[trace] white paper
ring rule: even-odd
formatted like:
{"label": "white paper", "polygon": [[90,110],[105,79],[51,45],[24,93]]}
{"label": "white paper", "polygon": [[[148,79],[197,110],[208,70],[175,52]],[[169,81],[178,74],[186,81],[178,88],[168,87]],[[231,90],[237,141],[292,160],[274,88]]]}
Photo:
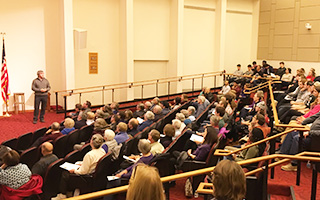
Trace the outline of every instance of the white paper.
{"label": "white paper", "polygon": [[113,176],[107,176],[108,181],[116,180],[120,178],[119,177]]}
{"label": "white paper", "polygon": [[143,121],[145,120],[139,117],[137,119],[140,125]]}
{"label": "white paper", "polygon": [[201,136],[194,134],[192,134],[190,138],[191,141],[196,142],[196,141],[199,142],[203,142],[204,140],[205,139]]}
{"label": "white paper", "polygon": [[137,161],[133,159],[132,159],[127,156],[123,155],[123,158],[130,161],[135,163]]}
{"label": "white paper", "polygon": [[60,168],[64,169],[70,171],[68,170],[74,169],[75,170],[79,168],[81,166],[71,163],[65,162],[64,164],[60,165]]}

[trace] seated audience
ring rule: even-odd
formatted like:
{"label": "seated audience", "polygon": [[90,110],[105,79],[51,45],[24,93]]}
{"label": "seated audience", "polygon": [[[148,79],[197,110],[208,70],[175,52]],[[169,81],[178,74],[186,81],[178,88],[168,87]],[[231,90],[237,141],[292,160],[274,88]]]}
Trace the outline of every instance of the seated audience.
{"label": "seated audience", "polygon": [[187,94],[181,94],[181,103],[183,104],[189,101],[188,98],[189,98]]}
{"label": "seated audience", "polygon": [[74,119],[76,119],[77,118],[79,114],[82,109],[82,105],[78,103],[78,104],[75,105],[75,112],[73,112],[69,113],[69,116]]}
{"label": "seated audience", "polygon": [[160,105],[155,105],[152,110],[154,114],[154,117],[153,121],[156,122],[164,116],[162,112],[162,109]]}
{"label": "seated audience", "polygon": [[131,119],[133,118],[133,112],[131,110],[127,109],[126,111],[125,109],[125,122],[127,125],[130,120]]}
{"label": "seated audience", "polygon": [[232,74],[236,76],[232,76],[229,80],[230,83],[234,82],[241,81],[243,73],[241,69],[241,64],[237,64],[237,70]]}
{"label": "seated audience", "polygon": [[169,102],[165,100],[166,101],[162,101],[160,104],[162,108],[162,113],[164,116],[168,114],[171,110],[170,111],[170,106]]}
{"label": "seated audience", "polygon": [[74,120],[70,118],[66,118],[63,124],[64,125],[64,129],[60,132],[64,135],[65,135],[69,134],[71,131],[75,130],[74,126],[75,124]]}
{"label": "seated audience", "polygon": [[30,180],[31,176],[31,172],[28,167],[27,165],[20,163],[20,155],[14,150],[10,150],[2,158],[4,163],[0,168],[0,184],[3,185],[10,187],[8,188],[17,189],[21,187],[21,186],[25,184]]}
{"label": "seated audience", "polygon": [[229,84],[229,81],[226,80],[224,83],[224,86],[223,84],[222,88],[218,93],[218,99],[219,101],[221,97],[229,92],[230,92],[231,88]]}
{"label": "seated audience", "polygon": [[161,104],[160,103],[160,99],[158,97],[154,97],[156,98],[153,98],[151,102],[152,106],[151,105],[150,110],[153,110],[154,106]]}
{"label": "seated audience", "polygon": [[111,123],[110,126],[113,131],[116,131],[117,125],[118,125],[120,121],[120,117],[116,114],[114,116],[113,114],[110,120]]}
{"label": "seated audience", "polygon": [[142,103],[141,103],[136,106],[136,110],[133,114],[134,119],[135,118],[139,117],[142,118],[145,113],[144,108],[145,110],[145,105]]}
{"label": "seated audience", "polygon": [[196,109],[195,108],[194,106],[189,106],[187,110],[189,114],[189,118],[192,122],[193,121],[196,119],[195,114]]}
{"label": "seated audience", "polygon": [[120,151],[120,149],[122,145],[118,145],[117,141],[114,139],[115,135],[116,134],[112,131],[113,130],[107,129],[104,134],[104,141],[105,139],[104,145],[103,143],[101,147],[106,153],[110,153],[109,152],[113,154],[113,158],[118,158]]}
{"label": "seated audience", "polygon": [[172,107],[173,110],[179,108],[181,105],[181,98],[180,97],[176,97],[174,100],[174,105]]}
{"label": "seated audience", "polygon": [[97,134],[99,134],[103,136],[106,129],[111,127],[109,127],[109,126],[103,118],[98,118],[98,120],[97,118],[93,124],[93,128],[94,126],[93,130],[92,135]]}
{"label": "seated audience", "polygon": [[142,131],[145,128],[149,126],[153,123],[154,117],[154,116],[153,112],[149,111],[147,111],[144,116],[144,120],[138,127],[138,131]]}
{"label": "seated audience", "polygon": [[[262,155],[265,149],[266,145],[265,143],[260,143],[262,144],[259,144],[243,150],[238,154],[233,154],[233,158],[235,161],[239,161],[257,157]],[[249,139],[250,143],[254,143],[264,139],[263,131],[261,129],[257,128],[253,128],[253,130],[249,132]]]}
{"label": "seated audience", "polygon": [[[225,112],[225,111],[224,107],[218,106],[217,106],[215,110],[215,116],[219,117],[220,121],[219,119],[219,130],[223,127],[225,126],[225,122],[223,116],[224,118]],[[210,119],[211,121],[211,118]]]}
{"label": "seated audience", "polygon": [[175,137],[178,137],[181,133],[185,127],[186,125],[179,120],[178,119],[174,119],[173,121],[172,119],[172,124],[175,130],[175,134],[173,138],[172,138],[173,140],[177,138]]}
{"label": "seated audience", "polygon": [[311,68],[309,72],[307,78],[306,76],[307,80],[314,81],[314,80],[316,76],[315,69],[313,68]]}
{"label": "seated audience", "polygon": [[127,200],[137,200],[141,199],[148,200],[165,200],[163,185],[161,182],[158,170],[154,167],[147,166],[147,165],[140,164],[136,166],[135,170],[134,175],[130,177],[129,185],[126,197]]}
{"label": "seated audience", "polygon": [[173,138],[175,134],[175,130],[173,126],[174,125],[168,124],[166,125],[165,126],[163,130],[163,134],[166,136],[160,138],[160,143],[164,146],[162,147],[166,148],[170,145],[173,140],[172,141],[172,136]]}
{"label": "seated audience", "polygon": [[117,102],[113,102],[112,104],[111,102],[110,108],[111,108],[114,115],[118,114],[119,108],[119,103]]}
{"label": "seated audience", "polygon": [[210,102],[203,96],[198,96],[197,103],[198,101],[198,106],[195,117],[197,117],[209,106]]}
{"label": "seated audience", "polygon": [[214,198],[213,200],[242,200],[245,198],[246,194],[246,178],[243,170],[240,165],[233,161],[227,160],[222,160],[222,161],[218,163],[214,169],[212,177],[214,190],[213,194]]}
{"label": "seated audience", "polygon": [[54,153],[53,155],[53,146],[52,144],[48,142],[44,142],[41,146],[41,152],[43,156],[41,157],[39,161],[34,164],[31,170],[33,174],[37,174],[43,177],[44,179],[48,166],[52,163],[59,159],[58,158]]}
{"label": "seated audience", "polygon": [[281,83],[280,86],[282,86],[277,88],[279,89],[278,90],[282,89],[280,88],[283,87],[286,87],[287,88],[290,84],[292,82],[293,76],[291,73],[291,69],[289,68],[287,68],[281,78]]}
{"label": "seated audience", "polygon": [[62,133],[60,131],[60,124],[58,122],[54,122],[51,126],[51,129],[48,130],[45,135],[37,139],[32,145],[33,147],[37,147],[43,143],[50,140],[54,141],[54,140],[60,136],[62,136]]}
{"label": "seated audience", "polygon": [[117,115],[119,116],[120,120],[120,122],[124,122],[125,124],[125,111],[118,111]]}
{"label": "seated audience", "polygon": [[59,190],[60,193],[54,198],[51,199],[53,200],[58,200],[66,198],[67,191],[73,190],[76,188],[68,188],[69,184],[70,174],[85,175],[93,173],[100,158],[104,156],[105,152],[101,147],[104,141],[103,137],[99,134],[94,134],[96,135],[93,135],[90,141],[90,145],[92,149],[92,150],[87,153],[84,157],[79,168],[77,169],[72,169],[68,171],[63,171],[62,176],[60,181]]}
{"label": "seated audience", "polygon": [[109,118],[110,116],[111,115],[107,112],[105,112],[101,109],[97,109],[99,110],[96,110],[95,116],[97,117],[95,118],[101,118],[105,120]]}
{"label": "seated audience", "polygon": [[74,127],[76,128],[74,129],[79,129],[84,126],[86,125],[87,115],[88,114],[84,112],[80,112],[79,117],[78,115],[77,122],[76,120]]}
{"label": "seated audience", "polygon": [[130,137],[131,134],[132,137],[138,133],[139,132],[137,128],[138,128],[139,124],[139,121],[135,118],[131,118],[128,123],[128,129],[127,133]]}
{"label": "seated audience", "polygon": [[152,105],[150,101],[146,101],[144,105],[144,112],[151,111],[151,107]]}
{"label": "seated audience", "polygon": [[204,96],[210,103],[214,101],[215,99],[213,93],[212,93],[210,88],[209,87],[205,87],[205,89],[203,93]]}
{"label": "seated audience", "polygon": [[158,142],[160,138],[160,132],[155,129],[154,129],[150,131],[148,135],[148,139],[150,143],[151,148],[150,151],[153,154],[151,155],[161,154],[163,152],[164,148],[161,143]]}
{"label": "seated audience", "polygon": [[150,164],[150,163],[153,158],[154,157],[150,151],[151,150],[151,146],[148,140],[144,139],[140,139],[138,145],[138,150],[142,153],[142,157],[139,160],[129,167],[117,174],[115,176],[123,178],[127,178],[127,179],[131,177],[132,172],[139,163]]}
{"label": "seated audience", "polygon": [[115,137],[114,138],[117,142],[119,144],[124,143],[128,138],[129,140],[129,137],[127,133],[127,124],[126,124],[122,122],[121,122],[117,125],[117,129],[116,131],[117,133]]}
{"label": "seated audience", "polygon": [[[80,118],[79,117],[79,116],[83,115],[82,114],[86,116],[89,111],[90,113],[91,109],[91,102],[87,100],[87,101],[84,102],[82,106],[82,108],[78,116],[78,120],[77,118],[77,120],[79,121],[82,119]],[[83,120],[83,117],[82,118]]]}
{"label": "seated audience", "polygon": [[284,62],[280,62],[279,64],[279,68],[278,68],[276,73],[275,74],[278,78],[282,79],[282,77],[286,72],[286,67],[284,66]]}

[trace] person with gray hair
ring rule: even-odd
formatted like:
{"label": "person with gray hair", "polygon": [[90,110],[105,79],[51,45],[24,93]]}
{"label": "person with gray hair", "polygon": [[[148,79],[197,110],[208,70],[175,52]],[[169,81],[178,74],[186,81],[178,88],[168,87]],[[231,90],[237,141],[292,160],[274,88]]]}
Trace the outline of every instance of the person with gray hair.
{"label": "person with gray hair", "polygon": [[155,115],[154,119],[152,120],[155,122],[156,122],[163,117],[162,109],[160,105],[156,105],[152,108],[154,109],[152,110]]}
{"label": "person with gray hair", "polygon": [[51,88],[51,87],[48,80],[44,77],[44,72],[41,70],[40,69],[37,73],[37,78],[33,80],[32,85],[32,90],[33,90],[35,95],[34,100],[34,112],[33,123],[36,124],[38,120],[39,110],[40,105],[41,103],[40,122],[44,123],[45,122],[44,119],[45,111],[47,104],[48,97],[48,93]]}
{"label": "person with gray hair", "polygon": [[147,111],[144,116],[144,122],[141,123],[138,127],[138,131],[141,131],[145,128],[149,126],[153,123],[154,116],[153,112],[149,111]]}
{"label": "person with gray hair", "polygon": [[196,112],[196,116],[194,117],[198,117],[207,107],[208,105],[209,107],[210,102],[203,96],[198,96],[197,103],[198,101],[198,107]]}
{"label": "person with gray hair", "polygon": [[121,173],[116,174],[116,177],[126,178],[130,178],[133,170],[139,163],[143,163],[147,165],[149,165],[154,156],[153,155],[150,151],[151,150],[151,146],[149,141],[146,139],[140,139],[138,145],[138,150],[142,153],[142,157],[136,162],[131,166],[120,172]]}
{"label": "person with gray hair", "polygon": [[185,127],[186,125],[179,120],[178,119],[174,119],[173,121],[172,119],[172,124],[175,130],[175,134],[174,137],[172,137],[173,140],[178,136],[180,135],[182,131]]}
{"label": "person with gray hair", "polygon": [[87,153],[84,157],[82,162],[76,162],[80,164],[80,167],[77,169],[73,169],[66,171],[65,170],[62,174],[59,187],[60,193],[55,197],[51,199],[55,200],[67,198],[66,194],[68,190],[69,186],[70,174],[75,173],[73,174],[81,175],[85,175],[93,173],[99,160],[106,154],[104,150],[101,147],[104,141],[103,137],[99,134],[94,134],[91,139],[90,141],[90,145],[92,149],[92,150]]}
{"label": "person with gray hair", "polygon": [[195,112],[196,110],[194,106],[189,106],[187,110],[189,113],[189,118],[192,122],[193,121],[196,119],[195,116]]}
{"label": "person with gray hair", "polygon": [[106,129],[104,133],[104,138],[105,142],[104,143],[101,147],[106,153],[110,153],[109,152],[113,154],[113,158],[115,159],[118,158],[122,144],[118,145],[117,141],[114,139],[115,135],[114,131],[110,129]]}
{"label": "person with gray hair", "polygon": [[51,127],[46,133],[43,137],[38,138],[32,145],[32,147],[37,147],[43,143],[50,140],[54,141],[54,140],[60,136],[62,136],[62,133],[60,131],[60,124],[57,122],[53,122],[55,123],[52,123]]}

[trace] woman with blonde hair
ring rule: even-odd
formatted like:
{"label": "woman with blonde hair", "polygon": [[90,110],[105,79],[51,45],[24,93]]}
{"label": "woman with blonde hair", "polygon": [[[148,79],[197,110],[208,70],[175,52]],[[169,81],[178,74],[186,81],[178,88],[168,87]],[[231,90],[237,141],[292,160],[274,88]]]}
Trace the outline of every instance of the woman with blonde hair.
{"label": "woman with blonde hair", "polygon": [[165,200],[164,191],[163,187],[158,171],[155,167],[151,167],[143,164],[138,164],[135,168],[130,180],[126,199],[129,200],[138,200],[142,199],[147,200]]}
{"label": "woman with blonde hair", "polygon": [[214,191],[213,196],[214,194],[214,200],[241,200],[245,198],[246,192],[246,178],[244,173],[240,165],[233,161],[227,160],[222,160],[222,161],[218,163],[213,172],[212,180],[213,180]]}

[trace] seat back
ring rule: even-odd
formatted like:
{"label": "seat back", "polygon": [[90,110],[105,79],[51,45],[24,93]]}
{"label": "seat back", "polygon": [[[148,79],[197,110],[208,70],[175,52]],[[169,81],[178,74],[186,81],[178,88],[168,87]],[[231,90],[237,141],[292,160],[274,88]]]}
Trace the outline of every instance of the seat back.
{"label": "seat back", "polygon": [[246,179],[247,188],[246,195],[246,200],[254,200],[258,199],[265,200],[267,199],[267,177],[268,175],[267,170],[264,170],[256,176],[247,176]]}
{"label": "seat back", "polygon": [[175,151],[182,151],[186,143],[190,138],[192,134],[192,131],[185,129],[175,140],[171,142],[169,146],[165,149],[163,153],[167,153]]}
{"label": "seat back", "polygon": [[100,159],[97,164],[95,171],[93,175],[93,179],[92,192],[94,191],[98,191],[104,189],[105,189],[107,182],[107,176],[109,176],[113,174],[117,169],[116,170],[113,166],[112,154],[110,153],[109,153],[100,158]]}
{"label": "seat back", "polygon": [[81,155],[79,155],[83,158],[85,155],[87,153],[92,149],[90,145],[90,143],[88,143],[83,146],[82,147],[79,151],[80,151]]}
{"label": "seat back", "polygon": [[45,134],[48,129],[45,127],[39,129],[35,131],[34,131],[33,135],[33,139],[32,143],[33,143],[39,138],[45,135]]}
{"label": "seat back", "polygon": [[13,138],[8,140],[7,140],[2,143],[2,145],[9,147],[12,149],[18,150],[17,149],[17,145],[18,139],[17,138]]}
{"label": "seat back", "polygon": [[81,127],[79,131],[79,143],[81,142],[85,142],[90,140],[92,135],[93,129],[93,125],[88,125]]}
{"label": "seat back", "polygon": [[54,144],[54,148],[53,152],[58,158],[62,158],[66,156],[66,151],[65,149],[67,145],[67,139],[68,139],[67,135],[62,135],[55,139]]}
{"label": "seat back", "polygon": [[77,129],[75,130],[74,130],[67,135],[68,136],[67,143],[66,148],[65,146],[66,152],[66,154],[71,153],[69,152],[73,151],[73,149],[74,145],[78,143],[79,139],[79,130]]}
{"label": "seat back", "polygon": [[64,160],[65,162],[74,163],[78,161],[81,161],[83,158],[81,151],[77,150],[75,150],[71,152],[65,156]]}
{"label": "seat back", "polygon": [[59,167],[64,163],[64,160],[62,159],[58,159],[58,160],[52,163],[48,166],[44,180],[43,186],[42,188],[43,192],[42,199],[45,200],[49,200],[53,197],[57,195],[59,192],[59,188],[61,176],[63,169]]}
{"label": "seat back", "polygon": [[17,146],[17,150],[25,150],[31,146],[33,139],[33,133],[31,132],[27,133],[26,133],[18,137]]}
{"label": "seat back", "polygon": [[35,163],[39,160],[41,155],[40,154],[39,149],[36,147],[32,147],[28,149],[23,152],[22,153],[20,157],[20,162],[26,164],[29,168],[30,169],[32,168]]}

